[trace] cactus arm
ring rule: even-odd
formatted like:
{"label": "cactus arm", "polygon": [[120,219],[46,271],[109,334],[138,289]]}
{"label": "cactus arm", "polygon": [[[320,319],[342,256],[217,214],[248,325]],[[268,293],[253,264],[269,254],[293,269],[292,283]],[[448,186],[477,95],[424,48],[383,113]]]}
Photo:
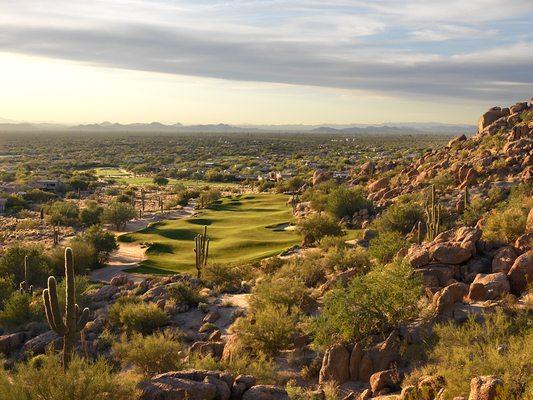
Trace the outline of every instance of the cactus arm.
{"label": "cactus arm", "polygon": [[60,330],[55,324],[54,319],[52,314],[50,301],[48,289],[44,289],[42,296],[43,296],[43,300],[45,308],[45,312],[47,320],[52,330],[59,334],[59,330]]}
{"label": "cactus arm", "polygon": [[89,308],[84,308],[79,317],[76,324],[76,331],[79,332],[83,329],[89,320],[90,315],[90,311]]}
{"label": "cactus arm", "polygon": [[56,281],[54,277],[49,277],[48,282],[48,304],[50,308],[50,313],[52,317],[53,324],[56,328],[56,332],[60,335],[64,335],[67,329],[67,327],[64,322],[61,316],[57,294],[57,286]]}

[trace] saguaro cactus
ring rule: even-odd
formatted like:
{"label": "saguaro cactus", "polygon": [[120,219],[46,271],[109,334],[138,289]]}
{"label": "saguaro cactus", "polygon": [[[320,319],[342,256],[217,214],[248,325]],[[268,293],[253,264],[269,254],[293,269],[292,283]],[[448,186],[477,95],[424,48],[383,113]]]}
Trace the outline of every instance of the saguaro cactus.
{"label": "saguaro cactus", "polygon": [[24,281],[20,282],[19,289],[21,293],[27,293],[31,295],[33,292],[33,286],[29,284],[29,273],[28,256],[25,256],[24,261]]}
{"label": "saguaro cactus", "polygon": [[440,204],[436,204],[436,197],[435,186],[432,184],[430,192],[430,197],[426,205],[426,236],[428,241],[432,241],[438,235],[440,227],[440,216],[441,208]]}
{"label": "saguaro cactus", "polygon": [[207,265],[208,254],[209,248],[209,239],[207,235],[207,226],[204,226],[204,233],[200,234],[195,237],[195,248],[194,250],[196,254],[196,262],[197,276],[199,280],[201,277],[201,272],[203,267]]}
{"label": "saguaro cactus", "polygon": [[81,313],[79,307],[75,302],[75,282],[74,275],[73,254],[71,248],[65,248],[65,279],[66,283],[65,290],[65,295],[66,299],[64,316],[61,315],[57,292],[57,285],[56,280],[52,275],[48,279],[48,288],[43,291],[43,297],[46,315],[48,323],[53,331],[63,337],[63,368],[66,369],[77,341],[77,336],[87,323],[89,318],[89,309],[85,308]]}

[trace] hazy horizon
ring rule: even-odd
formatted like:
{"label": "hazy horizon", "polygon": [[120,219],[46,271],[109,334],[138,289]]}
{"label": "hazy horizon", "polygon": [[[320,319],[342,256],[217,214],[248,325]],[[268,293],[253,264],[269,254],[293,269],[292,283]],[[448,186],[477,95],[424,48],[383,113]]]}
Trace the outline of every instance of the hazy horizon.
{"label": "hazy horizon", "polygon": [[481,113],[492,105],[505,105],[533,97],[533,30],[533,2],[529,0],[420,1],[364,0],[336,0],[329,2],[310,0],[195,0],[97,0],[92,2],[59,0],[43,3],[36,0],[5,0],[0,5],[0,55],[2,96],[0,102],[0,119],[33,123],[46,122],[74,125],[109,121],[123,124],[159,122],[167,124],[304,125],[427,123],[474,124]]}

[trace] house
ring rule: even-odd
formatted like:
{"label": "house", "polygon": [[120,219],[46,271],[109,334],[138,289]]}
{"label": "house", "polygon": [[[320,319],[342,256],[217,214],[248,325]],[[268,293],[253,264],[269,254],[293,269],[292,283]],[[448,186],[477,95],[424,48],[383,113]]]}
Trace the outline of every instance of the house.
{"label": "house", "polygon": [[63,186],[62,182],[58,180],[53,180],[47,179],[49,180],[37,180],[31,183],[30,186],[37,189],[54,192],[60,191]]}
{"label": "house", "polygon": [[6,210],[7,199],[3,198],[0,198],[0,215],[4,214]]}

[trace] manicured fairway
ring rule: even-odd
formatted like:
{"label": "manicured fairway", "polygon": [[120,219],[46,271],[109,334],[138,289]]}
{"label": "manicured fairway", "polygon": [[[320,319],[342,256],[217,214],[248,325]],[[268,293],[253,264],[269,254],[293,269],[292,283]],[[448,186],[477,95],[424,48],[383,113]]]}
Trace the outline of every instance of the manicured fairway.
{"label": "manicured fairway", "polygon": [[248,262],[277,254],[283,250],[302,241],[293,230],[283,229],[292,219],[290,207],[286,203],[289,196],[278,194],[246,194],[241,196],[225,197],[217,204],[208,209],[200,211],[198,216],[179,220],[164,221],[148,227],[141,231],[121,236],[120,240],[129,242],[134,241],[152,243],[147,252],[148,259],[142,263],[140,268],[136,268],[134,272],[149,273],[164,273],[193,271],[195,258],[193,249],[195,236],[202,231],[204,225],[208,226],[208,234],[210,241],[209,262],[234,263]]}
{"label": "manicured fairway", "polygon": [[[109,178],[121,183],[135,185],[148,185],[153,184],[153,178],[151,177],[137,176],[123,169],[115,168],[96,168],[95,171],[97,176],[103,178]],[[187,187],[202,187],[207,186],[220,188],[227,187],[236,187],[239,185],[235,183],[214,182],[210,182],[198,180],[182,179],[177,179],[169,178],[169,184],[181,183]]]}

